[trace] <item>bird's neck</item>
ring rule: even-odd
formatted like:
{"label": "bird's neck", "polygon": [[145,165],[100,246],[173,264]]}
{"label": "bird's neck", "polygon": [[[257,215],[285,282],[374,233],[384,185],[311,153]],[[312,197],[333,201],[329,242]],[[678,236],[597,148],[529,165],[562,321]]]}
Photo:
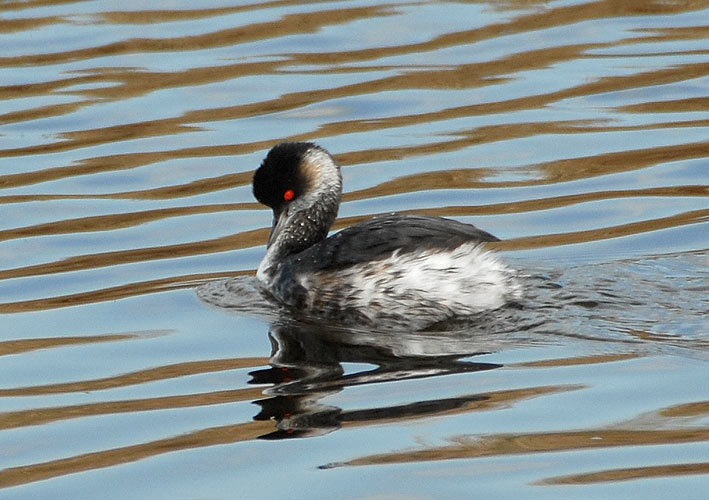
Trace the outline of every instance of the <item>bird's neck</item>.
{"label": "bird's neck", "polygon": [[277,221],[277,232],[268,246],[266,254],[258,268],[257,277],[263,281],[269,282],[277,272],[278,268],[303,251],[325,239],[337,215],[341,196],[340,190],[329,193],[322,193],[305,208],[286,214],[280,215],[286,219]]}

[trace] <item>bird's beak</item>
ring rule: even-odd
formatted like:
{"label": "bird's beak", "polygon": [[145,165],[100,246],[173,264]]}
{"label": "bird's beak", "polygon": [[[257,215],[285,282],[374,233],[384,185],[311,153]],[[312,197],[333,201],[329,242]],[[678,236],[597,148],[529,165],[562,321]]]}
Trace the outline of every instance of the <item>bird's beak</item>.
{"label": "bird's beak", "polygon": [[268,248],[274,243],[277,238],[279,234],[285,226],[288,218],[286,209],[278,213],[274,212],[272,228],[268,238],[267,247]]}

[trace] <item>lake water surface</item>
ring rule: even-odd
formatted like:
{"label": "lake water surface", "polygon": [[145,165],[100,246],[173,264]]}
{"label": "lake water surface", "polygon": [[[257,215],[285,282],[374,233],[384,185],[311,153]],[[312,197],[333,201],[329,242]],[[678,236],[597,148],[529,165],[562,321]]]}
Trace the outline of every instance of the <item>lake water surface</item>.
{"label": "lake water surface", "polygon": [[[704,499],[709,483],[709,3],[689,0],[481,1],[184,2],[10,0],[0,2],[0,499],[131,498],[170,499],[511,499]],[[336,228],[387,212],[426,213],[470,222],[498,236],[501,258],[518,271],[526,291],[521,301],[445,331],[393,333],[297,322],[254,301],[253,272],[263,255],[272,214],[251,197],[251,176],[270,146],[283,140],[313,140],[330,150],[343,166],[345,193]],[[221,286],[240,291],[221,305],[201,301],[198,291]]]}

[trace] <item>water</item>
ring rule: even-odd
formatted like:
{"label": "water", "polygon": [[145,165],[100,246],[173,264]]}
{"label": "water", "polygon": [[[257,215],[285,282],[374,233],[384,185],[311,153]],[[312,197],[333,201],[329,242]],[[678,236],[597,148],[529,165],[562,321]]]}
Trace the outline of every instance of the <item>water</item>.
{"label": "water", "polygon": [[[54,2],[38,1],[0,4],[0,498],[565,498],[705,498],[709,468],[709,393],[706,388],[709,357],[709,222],[708,5],[693,1],[483,2],[181,2]],[[328,148],[343,165],[345,194],[337,229],[375,214],[397,211],[446,216],[474,224],[500,237],[500,257],[521,273],[526,293],[519,302],[439,332],[385,332],[300,323],[260,302],[251,277],[264,251],[271,215],[250,196],[250,177],[268,148],[280,140],[313,140]],[[196,286],[236,285],[243,299],[216,307],[199,299]]]}

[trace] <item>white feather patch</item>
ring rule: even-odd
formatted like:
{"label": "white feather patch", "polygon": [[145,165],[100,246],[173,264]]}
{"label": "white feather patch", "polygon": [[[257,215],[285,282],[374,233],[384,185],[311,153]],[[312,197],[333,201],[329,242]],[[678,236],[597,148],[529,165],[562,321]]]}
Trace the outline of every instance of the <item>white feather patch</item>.
{"label": "white feather patch", "polygon": [[342,309],[356,310],[372,322],[397,323],[403,320],[413,327],[420,327],[455,317],[464,317],[483,311],[500,307],[510,300],[521,296],[521,287],[513,271],[500,262],[492,252],[487,251],[478,242],[470,242],[451,250],[429,249],[416,252],[401,254],[397,252],[385,259],[358,264],[341,270],[320,272],[301,275],[299,280],[309,293],[309,305],[316,314],[318,308],[334,301]]}

